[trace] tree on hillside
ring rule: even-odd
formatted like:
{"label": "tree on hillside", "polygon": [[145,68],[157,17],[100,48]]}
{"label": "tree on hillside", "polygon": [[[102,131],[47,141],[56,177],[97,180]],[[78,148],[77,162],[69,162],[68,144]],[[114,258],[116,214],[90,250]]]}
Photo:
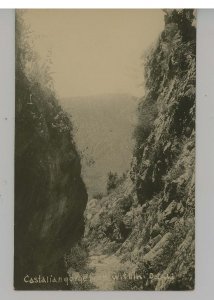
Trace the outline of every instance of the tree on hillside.
{"label": "tree on hillside", "polygon": [[111,190],[115,189],[118,183],[118,174],[116,172],[114,173],[110,171],[107,176],[108,176],[107,181],[107,193],[109,194]]}

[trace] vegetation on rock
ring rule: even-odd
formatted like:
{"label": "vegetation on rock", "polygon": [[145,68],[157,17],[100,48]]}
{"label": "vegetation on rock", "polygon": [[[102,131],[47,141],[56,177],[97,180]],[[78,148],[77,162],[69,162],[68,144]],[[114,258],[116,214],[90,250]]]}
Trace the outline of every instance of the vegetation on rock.
{"label": "vegetation on rock", "polygon": [[[87,200],[87,194],[85,186],[81,178],[81,168],[80,159],[73,139],[72,124],[65,112],[60,107],[53,89],[48,65],[40,65],[35,53],[31,49],[28,42],[28,33],[18,12],[16,18],[16,117],[15,154],[15,253],[14,285],[16,289],[54,289],[51,285],[28,285],[23,281],[26,274],[34,276],[44,275],[62,276],[67,274],[64,263],[64,254],[70,251],[71,247],[81,238],[84,232],[84,219],[83,214]],[[62,284],[61,288],[67,288]],[[60,285],[54,288],[59,289]]]}
{"label": "vegetation on rock", "polygon": [[[15,151],[15,289],[28,289],[22,278],[27,274],[32,276],[53,274],[57,276],[81,274],[91,274],[95,271],[89,266],[89,252],[95,264],[103,271],[99,258],[107,259],[105,266],[113,262],[117,265],[118,277],[130,271],[139,275],[143,280],[128,280],[115,282],[115,289],[126,290],[190,290],[194,288],[194,261],[195,203],[194,199],[195,133],[196,40],[195,17],[193,9],[177,10],[165,10],[165,27],[158,40],[145,58],[145,94],[138,104],[138,122],[134,132],[135,144],[130,170],[123,175],[116,173],[115,169],[107,175],[106,194],[102,187],[106,177],[96,190],[89,181],[90,193],[95,196],[88,202],[86,209],[87,193],[81,177],[81,169],[80,158],[73,137],[74,133],[70,119],[59,105],[54,91],[48,64],[42,66],[35,54],[30,48],[23,30],[22,19],[17,15],[16,22],[16,126]],[[62,283],[61,289],[93,289],[93,282],[79,280],[66,287]],[[118,139],[105,124],[100,128],[96,126],[95,136],[112,136],[118,150]],[[116,150],[107,142],[102,145],[101,156],[106,155],[106,165],[100,164],[107,174],[109,168],[107,157]],[[52,286],[32,285],[32,289],[52,289]],[[91,122],[95,122],[96,116],[101,110],[96,110],[92,107],[93,112]],[[96,165],[93,157],[89,156],[88,167]],[[88,114],[88,107],[82,99],[85,110],[83,120]],[[112,103],[118,104],[112,98],[108,110],[112,112]],[[97,178],[96,172],[89,172],[93,180]],[[91,139],[84,129],[87,142]],[[85,234],[83,240],[84,228],[84,218],[86,218]],[[77,101],[73,101],[73,109],[77,106]],[[85,139],[78,138],[84,145]],[[123,119],[125,125],[125,118],[118,118],[117,122]],[[98,147],[93,153],[100,152]],[[79,122],[85,126],[86,122]]]}
{"label": "vegetation on rock", "polygon": [[190,290],[194,288],[194,213],[195,209],[194,192],[195,142],[195,125],[196,47],[196,35],[194,10],[167,10],[165,17],[165,27],[157,42],[145,59],[145,96],[141,99],[138,109],[138,123],[135,133],[136,144],[133,157],[131,170],[124,181],[106,196],[99,200],[94,199],[89,202],[86,215],[87,219],[86,236],[95,252],[116,253],[123,263],[124,268],[121,272],[128,269],[138,272],[143,277],[143,282],[127,281],[117,284],[116,289],[137,290]]}

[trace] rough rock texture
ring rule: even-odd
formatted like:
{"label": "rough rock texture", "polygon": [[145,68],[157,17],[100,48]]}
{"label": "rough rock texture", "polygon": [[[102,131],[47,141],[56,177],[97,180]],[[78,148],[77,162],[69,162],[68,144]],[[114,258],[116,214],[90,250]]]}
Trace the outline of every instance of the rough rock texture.
{"label": "rough rock texture", "polygon": [[133,185],[130,179],[127,179],[108,195],[103,197],[102,199],[92,199],[89,201],[85,212],[86,222],[85,238],[87,241],[92,254],[96,255],[103,254],[109,254],[113,253],[119,249],[128,236],[131,231],[133,226],[132,221],[132,216],[136,215],[136,211],[140,206],[137,202],[137,198],[133,199]]}
{"label": "rough rock texture", "polygon": [[[128,178],[111,194],[103,198],[99,204],[101,208],[98,216],[95,212],[99,210],[92,207],[99,202],[89,204],[92,206],[90,220],[87,220],[87,235],[90,241],[98,246],[98,248],[107,247],[108,251],[116,252],[124,264],[124,266],[132,264],[132,270],[142,273],[143,279],[143,284],[134,282],[125,283],[119,289],[172,290],[189,290],[194,288],[194,185],[195,149],[195,95],[196,63],[195,59],[196,41],[195,19],[193,10],[167,10],[165,17],[165,27],[156,45],[150,52],[146,59],[145,65],[146,93],[139,106],[139,123],[135,131],[136,143],[130,175],[132,184]],[[96,242],[96,231],[99,243]],[[109,241],[112,249],[108,249]],[[106,241],[102,246],[102,240]],[[127,181],[129,187],[127,192]]]}
{"label": "rough rock texture", "polygon": [[[34,63],[32,54],[25,43],[25,39],[20,34],[20,23],[17,17],[16,38],[16,120],[15,147],[15,234],[14,285],[16,289],[53,289],[54,285],[43,284],[39,285],[25,284],[23,279],[25,275],[35,276],[44,275],[62,276],[66,274],[64,267],[64,255],[84,233],[84,221],[83,214],[87,200],[87,193],[80,174],[81,170],[80,159],[73,141],[72,126],[69,119],[59,106],[53,91],[46,83],[48,76],[42,72],[39,76],[35,77],[26,76],[26,64]],[[55,285],[55,289],[59,289],[60,285]]]}
{"label": "rough rock texture", "polygon": [[[165,18],[165,29],[162,33],[156,46],[148,58],[147,63],[146,81],[147,93],[139,109],[139,116],[150,103],[155,109],[154,120],[145,142],[138,141],[136,147],[135,158],[133,162],[132,179],[135,184],[139,202],[142,204],[143,251],[142,266],[144,273],[152,273],[161,275],[160,279],[146,280],[145,289],[192,289],[194,285],[194,180],[195,154],[195,78],[196,74],[195,53],[196,48],[195,39],[195,28],[192,24],[194,20],[193,10],[167,11]],[[174,277],[164,277],[173,273]],[[141,119],[140,126],[145,122]]]}

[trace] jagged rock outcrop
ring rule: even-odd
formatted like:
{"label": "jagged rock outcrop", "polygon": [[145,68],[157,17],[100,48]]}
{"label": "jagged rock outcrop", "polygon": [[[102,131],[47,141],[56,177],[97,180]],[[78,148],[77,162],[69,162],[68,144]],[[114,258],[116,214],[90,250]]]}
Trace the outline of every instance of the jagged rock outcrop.
{"label": "jagged rock outcrop", "polygon": [[84,232],[84,219],[83,215],[87,200],[87,192],[81,177],[81,168],[80,159],[73,140],[72,124],[57,102],[55,94],[46,82],[48,75],[43,73],[36,77],[26,75],[26,63],[35,63],[34,58],[20,32],[20,21],[17,15],[16,42],[16,122],[15,145],[15,232],[14,285],[16,289],[52,289],[67,288],[65,284],[31,284],[23,282],[26,275],[31,277],[43,276],[65,276],[64,255],[82,236]]}
{"label": "jagged rock outcrop", "polygon": [[[143,252],[142,261],[144,273],[152,273],[159,275],[159,279],[147,279],[145,289],[192,289],[194,285],[194,180],[195,154],[195,96],[196,62],[195,56],[196,44],[195,27],[193,23],[195,19],[193,10],[173,10],[168,12],[165,17],[165,27],[155,48],[146,60],[146,83],[147,93],[139,107],[139,124],[140,128],[137,133],[138,139],[135,151],[135,158],[133,162],[132,179],[135,184],[139,202],[142,204]],[[145,141],[141,140],[141,128],[143,129],[144,121],[142,117],[150,107],[151,103],[153,122],[150,126]]]}
{"label": "jagged rock outcrop", "polygon": [[114,190],[110,194],[105,196],[100,199],[92,199],[89,201],[85,212],[86,222],[85,239],[87,240],[89,247],[91,251],[94,255],[105,254],[112,254],[118,250],[129,235],[133,227],[133,216],[136,216],[136,211],[139,207],[136,197],[133,197],[134,193],[133,191],[134,187],[129,177]]}
{"label": "jagged rock outcrop", "polygon": [[[132,167],[129,173],[132,183],[128,178],[109,195],[101,199],[99,216],[96,215],[96,209],[90,209],[91,215],[90,220],[87,220],[87,238],[100,248],[104,237],[105,242],[104,247],[112,246],[111,251],[116,253],[124,264],[124,269],[131,266],[132,272],[136,271],[142,275],[143,282],[127,282],[121,285],[119,289],[170,290],[189,290],[194,288],[194,213],[195,209],[194,192],[195,144],[195,120],[196,40],[195,17],[193,10],[165,10],[165,27],[158,40],[156,45],[150,52],[145,61],[145,82],[146,94],[140,102],[138,112],[138,125],[135,131],[136,145],[133,157]],[[95,232],[99,232],[99,236],[95,237]],[[128,181],[128,194],[126,187]]]}

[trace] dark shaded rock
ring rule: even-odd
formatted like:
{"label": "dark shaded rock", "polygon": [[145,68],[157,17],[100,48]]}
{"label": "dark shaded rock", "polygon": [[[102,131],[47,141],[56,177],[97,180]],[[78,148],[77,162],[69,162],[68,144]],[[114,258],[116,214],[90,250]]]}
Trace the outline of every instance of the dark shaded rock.
{"label": "dark shaded rock", "polygon": [[161,227],[156,223],[153,227],[151,232],[151,236],[152,238],[158,235],[161,231]]}
{"label": "dark shaded rock", "polygon": [[83,215],[87,200],[87,192],[81,177],[81,168],[80,159],[73,140],[72,125],[68,117],[62,110],[58,103],[54,92],[42,82],[40,78],[29,79],[25,73],[25,59],[32,60],[31,53],[26,44],[22,45],[20,21],[17,17],[16,30],[16,113],[15,154],[15,229],[14,245],[15,249],[14,264],[14,285],[16,289],[64,289],[69,288],[63,283],[58,285],[44,284],[30,285],[24,283],[24,276],[28,275],[33,277],[41,275],[45,276],[65,276],[64,256],[77,241],[84,235],[84,219]]}

